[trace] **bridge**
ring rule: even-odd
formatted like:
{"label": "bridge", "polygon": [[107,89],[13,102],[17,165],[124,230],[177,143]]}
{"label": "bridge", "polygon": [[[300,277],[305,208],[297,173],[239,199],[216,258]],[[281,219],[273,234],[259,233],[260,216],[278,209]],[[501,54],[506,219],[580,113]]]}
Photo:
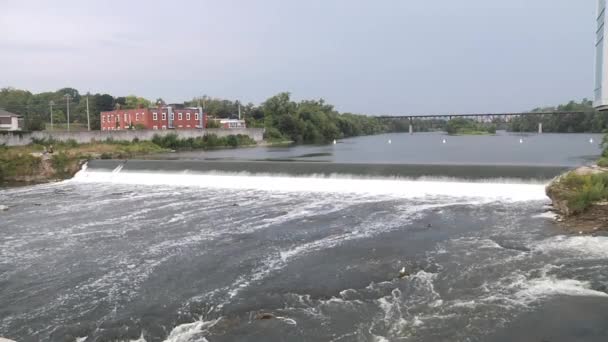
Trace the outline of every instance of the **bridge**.
{"label": "bridge", "polygon": [[[442,114],[420,115],[408,115],[386,116],[379,116],[378,118],[386,120],[409,120],[409,131],[411,135],[414,131],[413,126],[413,120],[429,120],[448,121],[454,118],[472,119],[481,122],[492,122],[496,119],[501,119],[505,122],[510,122],[514,117],[531,116],[536,116],[536,117],[548,115],[557,115],[561,116],[586,114],[586,112],[574,111],[554,111],[550,112],[528,112],[506,113],[480,113],[458,114]],[[538,126],[538,133],[542,133],[542,122],[539,121]]]}

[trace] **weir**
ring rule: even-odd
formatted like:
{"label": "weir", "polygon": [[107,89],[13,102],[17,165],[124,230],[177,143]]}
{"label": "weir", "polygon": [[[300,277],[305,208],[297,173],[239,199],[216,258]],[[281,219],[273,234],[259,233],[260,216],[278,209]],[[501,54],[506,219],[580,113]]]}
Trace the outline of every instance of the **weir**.
{"label": "weir", "polygon": [[467,164],[375,164],[351,163],[297,162],[261,161],[199,161],[177,160],[92,160],[87,165],[87,171],[111,172],[120,168],[121,172],[166,173],[174,173],[194,174],[213,173],[259,175],[285,175],[299,177],[305,176],[326,177],[390,178],[402,178],[415,179],[432,177],[437,178],[450,178],[471,181],[481,181],[491,179],[509,179],[527,182],[546,182],[571,168],[567,166],[543,166],[480,164],[475,165]]}

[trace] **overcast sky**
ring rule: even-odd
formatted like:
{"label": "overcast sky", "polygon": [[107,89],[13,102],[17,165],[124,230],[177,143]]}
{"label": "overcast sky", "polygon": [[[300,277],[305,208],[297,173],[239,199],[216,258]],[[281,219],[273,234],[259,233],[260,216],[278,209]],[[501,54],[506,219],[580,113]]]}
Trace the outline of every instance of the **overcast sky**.
{"label": "overcast sky", "polygon": [[281,91],[290,91],[295,99],[324,98],[342,111],[373,114],[405,114],[518,111],[592,96],[596,0],[256,0],[224,0],[116,1],[100,0],[54,1],[0,0],[0,87],[10,86],[40,92],[71,86],[85,92],[106,92],[116,96],[134,94],[152,99],[161,97],[168,101],[181,101],[205,94],[212,96],[257,103]]}

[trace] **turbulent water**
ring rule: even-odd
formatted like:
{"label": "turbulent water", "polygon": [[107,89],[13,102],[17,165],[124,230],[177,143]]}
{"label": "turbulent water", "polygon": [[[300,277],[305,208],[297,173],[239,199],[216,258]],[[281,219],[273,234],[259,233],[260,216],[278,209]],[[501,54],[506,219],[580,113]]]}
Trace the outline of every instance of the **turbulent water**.
{"label": "turbulent water", "polygon": [[[608,341],[608,236],[566,236],[551,220],[543,185],[563,168],[527,170],[529,178],[519,169],[490,170],[475,166],[480,177],[459,178],[445,165],[429,176],[426,168],[418,178],[406,167],[392,176],[381,172],[345,174],[335,172],[337,165],[315,166],[327,172],[290,172],[283,163],[256,164],[246,171],[238,163],[231,173],[224,164],[205,164],[199,167],[178,162],[102,162],[92,163],[70,181],[0,191],[0,203],[7,203],[10,210],[0,213],[0,335],[21,341],[370,341]],[[399,277],[403,267],[407,276]]]}

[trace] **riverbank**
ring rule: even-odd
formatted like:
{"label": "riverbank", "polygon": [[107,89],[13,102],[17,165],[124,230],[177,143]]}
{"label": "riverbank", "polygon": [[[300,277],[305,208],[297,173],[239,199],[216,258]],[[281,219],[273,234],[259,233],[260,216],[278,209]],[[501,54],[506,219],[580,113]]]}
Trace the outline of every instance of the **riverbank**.
{"label": "riverbank", "polygon": [[608,168],[599,166],[581,167],[555,178],[546,188],[546,194],[551,199],[553,207],[559,215],[557,221],[568,231],[574,233],[592,233],[600,231],[608,231]]}
{"label": "riverbank", "polygon": [[49,140],[37,140],[31,144],[23,146],[8,147],[0,145],[0,186],[17,185],[24,185],[57,181],[70,178],[79,171],[83,163],[89,160],[102,159],[127,159],[135,157],[181,150],[203,150],[257,146],[256,141],[245,135],[232,135],[221,137],[210,135],[194,138],[181,138],[176,135],[169,134],[164,136],[156,136],[150,141],[117,141],[109,139],[102,142],[80,144],[75,141],[69,141],[65,142]]}

